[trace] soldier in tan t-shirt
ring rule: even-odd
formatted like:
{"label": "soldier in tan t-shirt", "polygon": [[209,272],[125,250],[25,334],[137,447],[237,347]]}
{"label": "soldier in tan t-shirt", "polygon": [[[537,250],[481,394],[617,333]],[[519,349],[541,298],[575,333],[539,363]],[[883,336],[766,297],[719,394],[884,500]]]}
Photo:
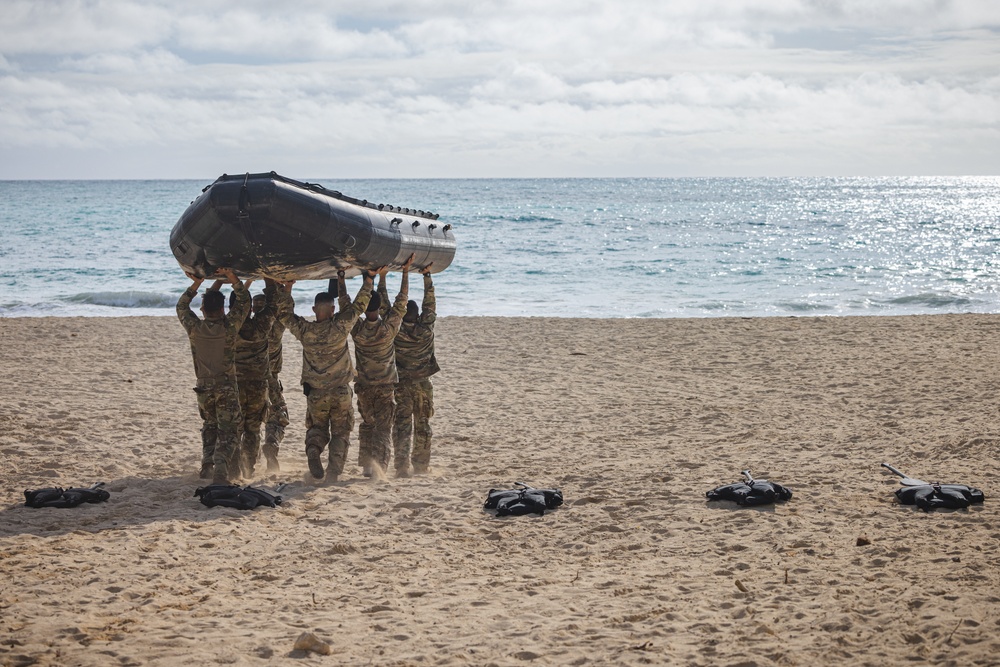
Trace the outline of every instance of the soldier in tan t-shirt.
{"label": "soldier in tan t-shirt", "polygon": [[197,380],[195,390],[202,419],[202,466],[200,474],[202,478],[212,478],[213,483],[225,484],[239,477],[239,470],[230,468],[230,462],[237,445],[237,433],[241,419],[235,365],[236,338],[250,307],[249,293],[231,269],[219,269],[220,273],[232,284],[236,295],[233,306],[227,315],[224,310],[225,298],[217,289],[208,290],[203,297],[201,309],[205,319],[199,318],[189,307],[203,280],[187,273],[193,282],[180,298],[176,307],[177,315],[189,338]]}

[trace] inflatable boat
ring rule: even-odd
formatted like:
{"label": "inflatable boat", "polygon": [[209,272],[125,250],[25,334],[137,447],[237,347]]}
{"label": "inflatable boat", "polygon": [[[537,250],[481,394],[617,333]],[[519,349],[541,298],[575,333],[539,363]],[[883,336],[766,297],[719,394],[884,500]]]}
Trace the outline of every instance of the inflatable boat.
{"label": "inflatable boat", "polygon": [[229,267],[242,277],[270,277],[279,280],[329,279],[345,268],[348,276],[358,275],[362,270],[382,266],[399,267],[414,253],[413,271],[430,265],[434,274],[450,266],[457,245],[450,224],[440,224],[436,213],[355,199],[317,184],[295,181],[272,172],[231,176],[225,174],[202,190],[202,194],[185,210],[170,234],[170,248],[183,269],[201,278],[212,277],[219,268]]}

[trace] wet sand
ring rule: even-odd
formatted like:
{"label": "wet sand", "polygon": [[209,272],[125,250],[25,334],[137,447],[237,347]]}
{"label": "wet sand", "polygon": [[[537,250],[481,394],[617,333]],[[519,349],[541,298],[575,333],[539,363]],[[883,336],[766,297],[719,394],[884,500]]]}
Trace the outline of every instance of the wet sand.
{"label": "wet sand", "polygon": [[[1000,520],[996,496],[1000,457],[998,315],[946,315],[913,317],[620,320],[445,318],[439,320],[432,473],[415,479],[371,481],[353,466],[335,486],[314,486],[306,470],[299,345],[287,335],[284,381],[292,422],[281,455],[283,473],[258,483],[290,482],[282,507],[249,512],[203,507],[194,497],[200,442],[190,351],[175,318],[0,318],[0,366],[5,394],[0,404],[0,665],[344,664],[349,665],[561,665],[612,664],[775,665],[1000,664]],[[983,488],[987,503],[969,510],[926,513],[894,503],[895,479],[878,466],[885,459],[914,476]],[[495,518],[480,508],[488,490],[518,481],[562,488],[567,504],[543,517]],[[737,480],[743,467],[793,488],[796,497],[777,507],[749,509],[704,501],[705,490]],[[23,508],[23,489],[105,482],[113,496],[104,504],[63,510]],[[307,630],[331,645],[331,657],[292,649],[297,636]],[[356,461],[356,432],[348,461]]]}

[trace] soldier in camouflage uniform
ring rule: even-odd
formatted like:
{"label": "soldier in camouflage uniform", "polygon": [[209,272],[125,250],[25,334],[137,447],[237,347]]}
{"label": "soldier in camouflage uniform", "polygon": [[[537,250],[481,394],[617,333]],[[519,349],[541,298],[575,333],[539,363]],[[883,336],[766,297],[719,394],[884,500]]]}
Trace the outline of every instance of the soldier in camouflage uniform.
{"label": "soldier in camouflage uniform", "polygon": [[[277,317],[272,326],[269,338],[269,354],[271,375],[268,382],[268,404],[263,450],[267,463],[267,473],[275,473],[280,471],[278,456],[286,427],[289,423],[287,405],[283,397],[283,386],[279,378],[283,363],[283,346],[282,339],[286,327]],[[341,310],[350,307],[351,301],[346,295],[346,284],[344,280],[345,271],[339,271],[340,281],[340,289],[336,280],[331,279],[329,293],[334,296],[339,295]]]}
{"label": "soldier in camouflage uniform", "polygon": [[436,320],[436,303],[429,265],[423,269],[424,292],[422,312],[414,301],[408,301],[402,324],[395,338],[395,355],[399,380],[395,388],[395,410],[393,434],[394,455],[397,471],[412,461],[413,473],[424,474],[429,470],[432,432],[429,421],[434,414],[432,385],[429,378],[440,370],[434,352],[434,324]]}
{"label": "soldier in camouflage uniform", "polygon": [[237,445],[238,428],[242,418],[239,402],[235,362],[236,337],[250,308],[249,293],[230,268],[218,271],[225,276],[233,286],[236,295],[233,306],[227,315],[224,310],[225,299],[219,290],[209,290],[204,295],[201,309],[205,319],[200,319],[189,307],[203,280],[187,274],[194,281],[180,298],[176,307],[177,315],[189,338],[197,379],[195,390],[203,423],[201,432],[203,448],[201,478],[212,478],[213,483],[227,484],[238,476],[239,471],[230,469],[229,462]]}
{"label": "soldier in camouflage uniform", "polygon": [[308,321],[294,313],[294,305],[291,295],[292,280],[278,294],[278,316],[290,332],[302,343],[303,353],[302,386],[307,398],[306,433],[306,450],[310,473],[317,479],[324,478],[324,470],[321,460],[322,451],[329,445],[327,481],[336,481],[344,469],[353,422],[353,393],[350,386],[354,371],[347,345],[347,339],[354,324],[365,310],[372,293],[374,271],[365,273],[364,283],[351,305],[334,315],[333,298],[327,291],[317,295],[314,304],[315,321]]}
{"label": "soldier in camouflage uniform", "polygon": [[[239,390],[239,398],[243,418],[240,431],[240,445],[230,464],[233,469],[241,469],[245,478],[252,477],[261,447],[260,429],[268,406],[268,395],[270,379],[269,338],[272,326],[276,318],[276,308],[275,303],[276,287],[272,280],[267,279],[265,293],[254,297],[252,301],[252,312],[243,323],[236,341],[235,361]],[[248,280],[244,286],[248,288],[252,280]]]}
{"label": "soldier in camouflage uniform", "polygon": [[283,387],[278,376],[282,368],[282,338],[286,327],[275,317],[268,338],[268,353],[270,374],[268,380],[268,406],[263,449],[267,464],[267,473],[274,473],[280,470],[278,459],[280,444],[283,439],[284,431],[289,422],[286,402],[283,397]]}
{"label": "soldier in camouflage uniform", "polygon": [[[380,272],[379,289],[369,302],[364,317],[355,324],[352,330],[356,358],[357,374],[355,385],[362,422],[359,428],[359,463],[369,477],[375,464],[383,471],[388,469],[391,453],[391,440],[394,410],[394,386],[398,379],[395,360],[394,340],[406,311],[409,267],[413,259],[412,255],[402,267],[401,288],[390,310],[387,299],[380,295],[386,293],[385,280],[387,268]],[[408,476],[408,461],[401,461],[397,463],[397,476]]]}

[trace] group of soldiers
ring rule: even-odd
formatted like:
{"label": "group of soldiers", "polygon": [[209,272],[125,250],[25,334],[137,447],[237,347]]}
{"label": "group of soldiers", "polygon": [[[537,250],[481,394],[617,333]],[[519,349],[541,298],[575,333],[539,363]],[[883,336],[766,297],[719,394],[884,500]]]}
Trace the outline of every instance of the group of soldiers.
{"label": "group of soldiers", "polygon": [[[434,392],[429,378],[439,370],[434,351],[435,296],[429,265],[423,268],[424,292],[422,308],[408,298],[408,281],[413,255],[403,264],[400,291],[390,304],[386,283],[387,267],[364,271],[362,287],[352,301],[347,292],[344,269],[313,301],[314,320],[295,315],[291,289],[294,281],[281,282],[266,278],[264,293],[250,298],[251,279],[242,283],[230,268],[217,271],[225,280],[218,280],[203,294],[200,319],[190,307],[203,281],[188,272],[193,283],[178,300],[177,315],[189,336],[196,375],[196,392],[202,421],[202,477],[216,484],[231,484],[242,478],[251,479],[262,451],[268,475],[279,471],[278,453],[289,419],[279,375],[282,365],[282,338],[286,329],[302,343],[302,389],[307,398],[305,449],[311,476],[333,482],[344,472],[354,420],[353,395],[357,393],[362,422],[359,428],[359,463],[366,476],[379,475],[394,467],[397,478],[429,471]],[[225,281],[232,285],[228,314],[221,288]],[[347,337],[353,338],[356,364],[352,363]],[[327,468],[323,464],[323,451],[327,451]],[[261,427],[266,422],[262,447]]]}

